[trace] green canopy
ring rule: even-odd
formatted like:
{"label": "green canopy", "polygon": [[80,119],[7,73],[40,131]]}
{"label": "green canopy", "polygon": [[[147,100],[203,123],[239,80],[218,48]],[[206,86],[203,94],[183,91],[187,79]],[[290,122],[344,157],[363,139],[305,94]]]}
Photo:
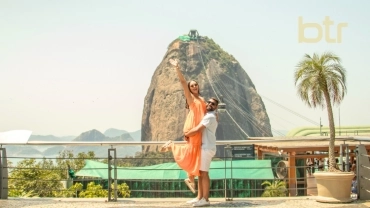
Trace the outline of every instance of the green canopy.
{"label": "green canopy", "polygon": [[[270,160],[237,160],[233,161],[212,161],[209,173],[212,180],[229,178],[238,179],[274,179]],[[180,169],[176,163],[165,163],[156,165],[140,167],[117,167],[117,179],[154,179],[159,180],[182,179],[188,178],[186,172]],[[76,176],[95,177],[103,179],[108,179],[108,164],[103,163],[90,160],[85,160],[85,166],[75,174]]]}
{"label": "green canopy", "polygon": [[189,36],[185,35],[181,36],[180,35],[178,39],[179,39],[183,41],[190,41],[191,40]]}

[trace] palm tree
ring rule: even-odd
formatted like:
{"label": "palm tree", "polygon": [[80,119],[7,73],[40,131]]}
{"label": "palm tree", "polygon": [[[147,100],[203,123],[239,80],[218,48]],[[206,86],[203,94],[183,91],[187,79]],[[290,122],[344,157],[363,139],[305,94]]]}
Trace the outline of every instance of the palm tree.
{"label": "palm tree", "polygon": [[335,104],[339,105],[343,99],[347,91],[346,84],[346,71],[341,64],[341,59],[331,52],[327,52],[320,55],[314,53],[312,57],[310,55],[306,54],[298,64],[294,74],[295,84],[297,87],[297,92],[300,97],[309,107],[316,108],[317,106],[326,107],[328,115],[330,133],[329,150],[329,171],[332,172],[337,171],[334,164],[336,164],[334,151],[335,143],[335,129],[332,106]]}
{"label": "palm tree", "polygon": [[260,196],[265,197],[282,197],[286,196],[287,191],[286,184],[284,181],[276,180],[272,181],[274,182],[266,181],[265,181],[261,184],[262,186],[266,185],[265,189],[262,195]]}

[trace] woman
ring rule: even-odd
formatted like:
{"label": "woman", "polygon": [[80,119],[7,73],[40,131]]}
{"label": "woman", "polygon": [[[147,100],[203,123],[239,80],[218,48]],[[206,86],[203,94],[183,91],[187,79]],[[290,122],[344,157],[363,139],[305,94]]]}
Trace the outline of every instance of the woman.
{"label": "woman", "polygon": [[[185,179],[185,182],[192,192],[195,193],[195,188],[194,177],[199,176],[200,158],[201,145],[202,137],[201,133],[197,133],[197,134],[191,137],[184,137],[185,142],[186,140],[186,145],[175,145],[170,141],[163,145],[160,151],[165,152],[163,151],[172,150],[174,158],[179,167],[188,173],[188,179]],[[200,96],[198,83],[195,81],[191,81],[187,83],[182,73],[181,72],[180,67],[177,61],[170,59],[170,63],[175,67],[180,81],[183,87],[186,100],[186,106],[189,110],[184,126],[183,131],[184,133],[188,131],[199,124],[205,114],[206,110],[206,106],[204,98]]]}

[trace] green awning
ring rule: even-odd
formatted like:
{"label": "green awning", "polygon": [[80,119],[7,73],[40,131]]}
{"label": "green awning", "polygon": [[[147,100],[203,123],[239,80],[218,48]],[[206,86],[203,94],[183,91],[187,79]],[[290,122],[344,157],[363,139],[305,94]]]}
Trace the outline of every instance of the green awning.
{"label": "green awning", "polygon": [[[212,180],[225,179],[225,173],[227,179],[233,178],[234,179],[274,179],[270,160],[237,160],[235,161],[212,161],[209,173]],[[117,178],[130,180],[131,179],[160,180],[183,179],[187,178],[186,172],[180,169],[176,163],[165,163],[156,165],[140,167],[117,167]],[[76,173],[76,176],[94,177],[104,179],[108,179],[108,164],[103,163],[90,160],[85,160],[85,165],[81,170]]]}
{"label": "green awning", "polygon": [[190,41],[191,40],[189,36],[185,35],[181,36],[180,36],[177,38],[183,41]]}

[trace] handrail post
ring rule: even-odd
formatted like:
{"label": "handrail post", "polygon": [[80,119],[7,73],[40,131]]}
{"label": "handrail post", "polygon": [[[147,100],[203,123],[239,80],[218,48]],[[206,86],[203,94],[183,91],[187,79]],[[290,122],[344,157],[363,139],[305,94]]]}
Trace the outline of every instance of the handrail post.
{"label": "handrail post", "polygon": [[[108,150],[108,201],[117,201],[117,165],[116,160],[117,162],[116,150],[115,148],[111,148],[109,149]],[[111,198],[112,192],[112,188],[111,186],[113,180],[114,182],[113,192],[114,194],[114,199]],[[112,172],[111,174],[112,169],[112,164],[113,166],[114,166],[113,177],[114,177],[112,181]],[[113,152],[113,157],[111,156],[111,152]],[[113,161],[113,165],[112,163],[112,159]]]}
{"label": "handrail post", "polygon": [[[232,151],[231,151],[232,149],[230,145],[231,144],[227,144],[224,148],[225,162],[225,180],[224,184],[225,198],[226,201],[230,201],[233,199],[229,197],[227,193],[228,193],[227,186],[228,185],[227,182],[227,172],[228,166],[227,162],[230,161],[230,163],[232,163]],[[231,164],[230,165],[230,171],[232,172]],[[231,188],[232,190],[232,187]]]}
{"label": "handrail post", "polygon": [[367,151],[365,145],[361,144],[357,146],[356,153],[356,173],[355,173],[357,177],[357,193],[358,199],[365,200],[369,200],[370,198],[370,181],[369,177],[370,173],[370,167],[369,156]]}
{"label": "handrail post", "polygon": [[[341,170],[347,172],[349,171],[349,145],[344,143],[345,144],[340,144],[340,150],[339,155],[340,153],[339,163],[340,163],[339,167],[341,167]],[[344,166],[343,167],[343,163],[344,161],[346,165]],[[344,158],[345,155],[345,160]]]}
{"label": "handrail post", "polygon": [[4,148],[0,148],[0,199],[8,199],[8,171],[7,164],[6,149]]}

